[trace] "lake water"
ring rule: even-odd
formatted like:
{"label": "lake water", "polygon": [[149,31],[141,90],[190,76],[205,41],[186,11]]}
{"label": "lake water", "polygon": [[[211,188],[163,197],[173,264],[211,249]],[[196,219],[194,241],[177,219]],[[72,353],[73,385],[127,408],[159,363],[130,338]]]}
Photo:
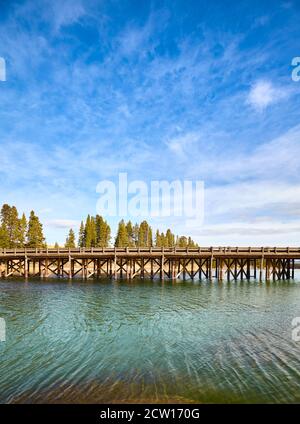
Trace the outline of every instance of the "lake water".
{"label": "lake water", "polygon": [[0,280],[0,317],[6,320],[6,342],[0,342],[0,402],[178,402],[300,402],[300,343],[292,340],[292,319],[300,314],[300,281],[270,282],[186,282],[166,283],[145,281],[125,282],[96,281],[92,282],[44,281]]}

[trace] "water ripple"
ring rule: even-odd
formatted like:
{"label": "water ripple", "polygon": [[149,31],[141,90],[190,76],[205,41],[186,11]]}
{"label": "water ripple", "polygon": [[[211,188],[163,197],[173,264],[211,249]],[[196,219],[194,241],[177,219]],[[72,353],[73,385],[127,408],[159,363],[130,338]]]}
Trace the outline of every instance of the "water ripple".
{"label": "water ripple", "polygon": [[94,282],[48,282],[30,281],[27,285],[20,281],[6,280],[1,283],[0,314],[7,321],[7,341],[0,344],[0,401],[29,403],[88,402],[300,402],[300,346],[291,340],[291,319],[300,315],[300,284],[279,282],[273,285],[251,284],[225,284],[181,282],[177,284],[141,281],[112,283],[108,281]]}

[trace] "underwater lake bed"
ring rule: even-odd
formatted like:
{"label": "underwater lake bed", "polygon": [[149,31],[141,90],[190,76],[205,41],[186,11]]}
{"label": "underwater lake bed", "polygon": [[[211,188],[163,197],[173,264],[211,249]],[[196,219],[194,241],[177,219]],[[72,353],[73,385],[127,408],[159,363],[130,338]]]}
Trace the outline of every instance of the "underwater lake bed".
{"label": "underwater lake bed", "polygon": [[140,280],[130,281],[112,281],[104,279],[95,281],[29,280],[8,279],[0,281],[0,318],[5,320],[6,340],[0,342],[0,403],[7,403],[152,403],[169,402],[190,403],[300,403],[300,343],[292,339],[292,320],[300,314],[300,280],[268,282],[248,281],[225,282],[191,281],[165,282]]}

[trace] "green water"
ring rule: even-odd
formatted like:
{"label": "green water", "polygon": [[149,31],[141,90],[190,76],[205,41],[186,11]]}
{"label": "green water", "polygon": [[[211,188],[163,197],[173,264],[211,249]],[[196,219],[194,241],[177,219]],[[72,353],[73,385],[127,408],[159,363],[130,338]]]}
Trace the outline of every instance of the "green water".
{"label": "green water", "polygon": [[230,283],[188,282],[165,283],[140,281],[124,282],[97,281],[93,282],[43,281],[0,280],[0,316],[6,320],[6,342],[0,342],[0,402],[205,402],[300,402],[300,343],[292,340],[292,319],[300,314],[300,282],[234,282]]}

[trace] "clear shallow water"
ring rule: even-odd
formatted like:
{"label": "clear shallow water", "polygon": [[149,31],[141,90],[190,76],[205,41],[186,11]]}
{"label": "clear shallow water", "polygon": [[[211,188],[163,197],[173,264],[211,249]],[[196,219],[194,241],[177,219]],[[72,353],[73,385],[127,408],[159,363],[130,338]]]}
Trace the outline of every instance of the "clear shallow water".
{"label": "clear shallow water", "polygon": [[291,341],[292,319],[300,314],[300,282],[236,282],[226,283],[192,282],[162,283],[137,281],[133,283],[101,281],[94,282],[34,281],[0,280],[0,316],[6,320],[6,342],[0,342],[0,402],[238,402],[300,402],[300,342]]}

